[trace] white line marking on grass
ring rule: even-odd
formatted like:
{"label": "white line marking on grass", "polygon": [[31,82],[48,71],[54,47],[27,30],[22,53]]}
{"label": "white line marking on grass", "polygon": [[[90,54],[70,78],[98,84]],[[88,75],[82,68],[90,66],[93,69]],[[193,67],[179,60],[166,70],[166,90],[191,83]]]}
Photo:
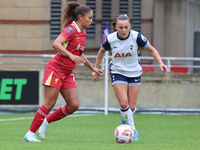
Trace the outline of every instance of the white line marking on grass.
{"label": "white line marking on grass", "polygon": [[0,121],[7,121],[20,120],[33,119],[33,117],[22,117],[20,118],[16,118],[4,119],[0,119]]}
{"label": "white line marking on grass", "polygon": [[67,116],[68,117],[73,117],[86,116],[93,116],[97,114],[80,114],[74,115],[76,114]]}
{"label": "white line marking on grass", "polygon": [[[0,121],[9,121],[22,120],[32,119],[35,117],[22,117],[20,118],[14,118],[4,119],[0,119]],[[92,116],[96,114],[78,114],[76,115],[70,115],[66,117],[73,117],[86,116]]]}

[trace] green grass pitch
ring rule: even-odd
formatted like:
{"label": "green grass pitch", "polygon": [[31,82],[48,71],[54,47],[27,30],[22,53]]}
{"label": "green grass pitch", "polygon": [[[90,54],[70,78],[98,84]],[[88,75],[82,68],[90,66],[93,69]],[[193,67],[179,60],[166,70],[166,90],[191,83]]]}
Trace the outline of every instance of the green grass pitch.
{"label": "green grass pitch", "polygon": [[[88,116],[81,116],[67,117],[59,121],[51,123],[46,133],[46,139],[40,143],[26,142],[22,141],[24,136],[28,130],[31,123],[33,119],[26,119],[26,118],[35,116],[32,114],[0,115],[0,149],[3,150],[62,150],[66,149],[73,150],[127,150],[131,149],[136,150],[191,150],[191,149],[195,150],[200,149],[200,116],[190,115],[161,115],[139,114],[135,114],[134,117],[135,125],[140,135],[139,141],[134,141],[130,144],[120,144],[115,141],[114,136],[114,130],[121,122],[119,113],[110,113],[106,116],[103,114],[88,114]],[[5,120],[11,118],[22,118],[22,120]],[[37,136],[39,140],[39,137],[37,132]]]}

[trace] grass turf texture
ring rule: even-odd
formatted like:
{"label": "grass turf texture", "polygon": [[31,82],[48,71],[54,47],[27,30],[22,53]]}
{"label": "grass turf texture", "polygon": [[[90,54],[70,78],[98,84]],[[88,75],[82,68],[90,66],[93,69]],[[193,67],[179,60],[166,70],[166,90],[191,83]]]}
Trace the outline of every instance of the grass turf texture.
{"label": "grass turf texture", "polygon": [[[134,141],[130,144],[120,144],[115,141],[114,136],[114,130],[121,122],[120,118],[120,114],[116,113],[110,113],[106,116],[103,114],[98,114],[90,116],[67,117],[59,121],[51,123],[46,133],[46,139],[40,143],[26,142],[22,141],[24,136],[28,130],[31,123],[32,119],[2,121],[0,121],[0,150],[9,150],[13,149],[18,150],[27,149],[32,150],[52,150],[54,149],[59,150],[63,149],[78,150],[119,150],[123,149],[146,150],[148,149],[153,150],[166,150],[170,149],[177,150],[186,150],[193,149],[195,150],[200,149],[200,116],[186,115],[158,115],[136,114],[134,116],[135,124],[140,135],[139,141]],[[23,114],[17,115],[0,115],[0,119],[19,118],[24,117],[32,117],[35,115]],[[37,137],[39,137],[37,132]]]}

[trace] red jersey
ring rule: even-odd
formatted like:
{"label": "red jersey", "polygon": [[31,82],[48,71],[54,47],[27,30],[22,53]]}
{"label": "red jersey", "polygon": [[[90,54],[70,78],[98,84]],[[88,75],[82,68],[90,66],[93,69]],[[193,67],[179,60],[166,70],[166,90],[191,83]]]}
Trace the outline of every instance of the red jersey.
{"label": "red jersey", "polygon": [[[67,40],[65,41],[67,42],[63,43],[63,47],[70,52],[75,55],[80,56],[81,56],[85,48],[85,41],[86,31],[81,32],[81,31],[75,22],[73,20],[72,24],[68,25],[60,34],[62,36]],[[69,70],[73,70],[75,69],[77,64],[66,56],[61,54],[57,52],[54,58],[53,59],[54,63],[55,63],[62,69]]]}

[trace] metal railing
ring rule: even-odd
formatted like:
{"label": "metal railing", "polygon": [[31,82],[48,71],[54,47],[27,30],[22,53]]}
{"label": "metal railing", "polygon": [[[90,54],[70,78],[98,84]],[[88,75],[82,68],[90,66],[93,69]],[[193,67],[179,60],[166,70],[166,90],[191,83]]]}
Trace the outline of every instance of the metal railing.
{"label": "metal railing", "polygon": [[[171,72],[171,68],[173,67],[177,67],[182,68],[182,67],[187,68],[200,68],[200,65],[194,65],[193,62],[198,61],[200,62],[200,58],[196,58],[176,57],[161,57],[162,60],[166,63],[168,68],[168,72]],[[100,65],[102,70],[105,70],[105,101],[104,112],[106,116],[108,113],[108,73],[108,67],[109,65],[108,60],[111,59],[111,56],[108,56],[108,52],[106,52],[106,54],[102,61]],[[39,54],[41,55],[23,54],[0,54],[0,58],[3,57],[27,58],[48,58],[50,59],[54,57],[56,55]],[[0,65],[5,65],[3,64],[12,65],[18,64],[21,65],[45,65],[47,62],[9,62],[1,62],[1,58],[0,60]],[[173,66],[172,61],[186,61],[186,65],[174,65]],[[153,57],[140,57],[141,60],[155,61]],[[143,67],[159,67],[159,65],[153,64],[144,64]],[[96,55],[87,55],[85,56],[89,59],[96,59]]]}
{"label": "metal railing", "polygon": [[[200,58],[188,57],[161,57],[162,60],[165,61],[168,68],[168,72],[171,72],[171,68],[175,67],[180,68],[200,68],[200,65],[194,65],[193,62],[198,61],[200,62]],[[56,55],[52,54],[0,54],[0,57],[8,57],[25,58],[48,58],[50,59],[54,57]],[[0,64],[4,65],[15,65],[13,64],[22,65],[44,65],[47,63],[45,62],[1,62],[1,60],[0,59]],[[187,64],[181,65],[173,65],[171,62],[173,61],[187,61]],[[143,56],[138,58],[142,59],[140,60],[150,61],[154,61],[154,58],[152,57],[145,57]],[[141,66],[146,67],[159,67],[159,65],[157,64],[144,64]],[[104,57],[100,65],[102,70],[104,70],[105,64],[105,57]],[[85,56],[89,59],[96,59],[96,55],[87,55]],[[108,59],[111,59],[111,56],[108,56]]]}
{"label": "metal railing", "polygon": [[[167,61],[168,72],[171,72],[171,68],[173,67],[182,68],[200,68],[200,65],[190,65],[193,64],[194,61],[199,61],[200,63],[200,58],[188,57],[162,57],[160,58],[164,61]],[[173,61],[184,61],[191,62],[190,64],[182,65],[172,65],[171,61],[172,62]],[[154,58],[152,57],[140,57],[141,60],[154,60]],[[145,67],[150,67],[148,66],[155,67],[159,67],[159,65],[142,65]]]}

